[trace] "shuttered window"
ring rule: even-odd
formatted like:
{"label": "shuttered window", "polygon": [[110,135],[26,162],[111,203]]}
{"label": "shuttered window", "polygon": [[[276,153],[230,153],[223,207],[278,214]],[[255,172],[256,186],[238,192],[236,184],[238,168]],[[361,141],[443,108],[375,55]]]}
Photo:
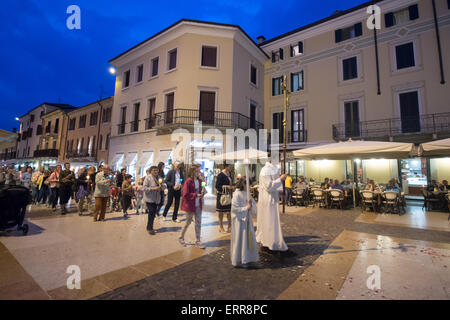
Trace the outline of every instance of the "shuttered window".
{"label": "shuttered window", "polygon": [[394,12],[385,13],[385,26],[388,28],[396,25],[400,25],[419,18],[419,9],[417,4],[405,8]]}
{"label": "shuttered window", "polygon": [[341,29],[336,30],[335,33],[335,42],[337,43],[353,38],[357,37],[362,36],[362,23],[358,23],[354,25],[353,26]]}
{"label": "shuttered window", "polygon": [[202,46],[202,54],[201,65],[204,67],[209,67],[216,68],[217,66],[217,47],[207,46]]}
{"label": "shuttered window", "polygon": [[357,57],[353,57],[351,58],[345,59],[342,61],[343,75],[343,79],[344,81],[354,79],[358,77],[357,62]]}
{"label": "shuttered window", "polygon": [[396,46],[395,51],[396,49],[396,58],[397,70],[398,70],[415,66],[414,47],[413,43],[411,42],[412,43],[407,43],[402,45]]}

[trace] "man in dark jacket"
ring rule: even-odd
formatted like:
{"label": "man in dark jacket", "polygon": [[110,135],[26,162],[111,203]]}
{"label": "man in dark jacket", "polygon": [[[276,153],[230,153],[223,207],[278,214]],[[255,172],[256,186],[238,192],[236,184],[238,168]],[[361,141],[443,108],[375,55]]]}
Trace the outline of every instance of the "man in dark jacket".
{"label": "man in dark jacket", "polygon": [[65,163],[64,166],[64,170],[61,172],[60,177],[60,196],[61,214],[64,215],[68,212],[67,211],[66,206],[71,196],[74,183],[75,183],[75,177],[74,173],[70,170],[70,163]]}
{"label": "man in dark jacket", "polygon": [[184,181],[184,176],[180,168],[180,163],[176,161],[173,165],[173,169],[169,171],[165,179],[165,182],[167,186],[168,192],[168,199],[163,214],[164,218],[166,218],[169,210],[172,205],[174,197],[175,199],[175,204],[172,219],[173,222],[180,223],[180,222],[177,218],[182,192],[182,188]]}

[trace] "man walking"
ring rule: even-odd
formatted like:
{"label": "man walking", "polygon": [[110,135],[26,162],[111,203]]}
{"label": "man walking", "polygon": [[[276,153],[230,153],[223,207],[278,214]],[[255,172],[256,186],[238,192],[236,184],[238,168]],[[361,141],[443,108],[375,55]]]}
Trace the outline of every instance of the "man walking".
{"label": "man walking", "polygon": [[110,169],[108,165],[104,165],[103,170],[98,172],[95,178],[95,190],[94,195],[95,199],[94,222],[99,221],[104,221],[105,217],[106,209],[107,204],[110,197],[111,188],[113,183],[112,177],[110,174]]}
{"label": "man walking", "polygon": [[169,171],[165,179],[166,184],[168,189],[168,199],[163,213],[163,217],[166,218],[169,210],[172,205],[174,197],[175,199],[175,204],[172,219],[173,222],[180,223],[180,222],[177,218],[180,202],[182,192],[182,188],[184,180],[184,176],[180,169],[180,164],[178,161],[173,164],[173,169]]}
{"label": "man walking", "polygon": [[75,181],[75,177],[74,173],[70,170],[70,163],[65,163],[64,166],[64,170],[61,172],[60,177],[60,196],[61,214],[64,215],[68,212],[66,206],[72,194],[73,184],[74,186]]}

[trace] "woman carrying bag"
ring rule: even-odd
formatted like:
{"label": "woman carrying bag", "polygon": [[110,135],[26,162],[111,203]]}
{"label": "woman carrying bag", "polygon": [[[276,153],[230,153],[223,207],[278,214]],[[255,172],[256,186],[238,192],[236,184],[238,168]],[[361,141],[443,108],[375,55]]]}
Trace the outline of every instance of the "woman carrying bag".
{"label": "woman carrying bag", "polygon": [[217,193],[216,211],[219,217],[219,228],[221,233],[225,233],[223,225],[223,219],[225,214],[227,215],[228,227],[227,233],[231,233],[231,201],[233,189],[233,180],[231,176],[232,164],[225,164],[225,167],[217,177],[216,180],[216,185],[215,185]]}

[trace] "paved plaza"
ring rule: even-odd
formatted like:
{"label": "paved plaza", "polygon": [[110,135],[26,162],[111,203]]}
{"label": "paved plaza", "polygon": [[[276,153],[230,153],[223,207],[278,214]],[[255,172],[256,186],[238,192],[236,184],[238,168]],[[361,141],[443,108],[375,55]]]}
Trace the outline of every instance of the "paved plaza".
{"label": "paved plaza", "polygon": [[[284,236],[290,250],[282,255],[260,250],[260,268],[250,270],[232,268],[230,260],[229,247],[230,235],[219,233],[217,217],[214,211],[215,197],[208,196],[202,220],[202,239],[207,248],[203,251],[191,244],[184,248],[176,241],[183,225],[156,219],[157,234],[151,237],[145,230],[147,216],[131,214],[125,221],[120,213],[108,213],[105,222],[94,222],[88,213],[80,217],[73,206],[68,215],[62,216],[43,207],[32,207],[27,217],[30,230],[27,237],[16,231],[0,234],[0,299],[185,299],[189,300],[222,299],[226,300],[243,299],[247,300],[260,299],[302,300],[315,299],[444,299],[450,299],[450,223],[447,212],[425,212],[419,202],[409,204],[405,215],[377,214],[359,209],[347,210],[295,207],[289,207],[281,219]],[[81,289],[68,290],[67,285],[67,268],[72,265],[79,266],[81,273]],[[367,284],[374,265],[379,271],[379,288],[369,289]],[[194,231],[192,226],[185,238],[194,242]],[[180,219],[184,222],[185,217],[182,213]]]}

